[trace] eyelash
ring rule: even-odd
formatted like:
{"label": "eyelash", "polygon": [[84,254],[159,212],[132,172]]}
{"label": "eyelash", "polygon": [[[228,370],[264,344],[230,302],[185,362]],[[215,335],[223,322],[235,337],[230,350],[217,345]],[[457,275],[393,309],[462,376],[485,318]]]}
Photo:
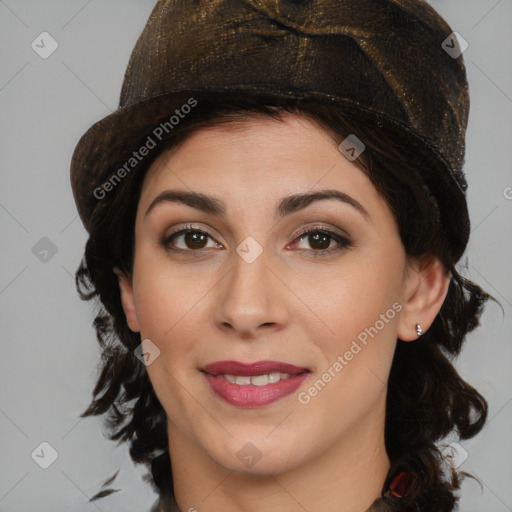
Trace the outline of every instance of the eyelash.
{"label": "eyelash", "polygon": [[[341,245],[339,247],[321,250],[298,250],[298,253],[311,252],[313,257],[325,256],[352,247],[353,243],[349,238],[329,230],[320,226],[312,226],[299,232],[293,241],[299,241],[308,235],[317,233],[328,237],[337,242]],[[173,249],[169,247],[169,244],[172,240],[180,235],[190,233],[200,233],[214,239],[206,232],[189,225],[184,228],[177,230],[173,232],[162,240],[162,244],[165,249],[174,253],[200,253],[196,256],[200,256],[204,249],[200,249],[196,250],[192,249]]]}

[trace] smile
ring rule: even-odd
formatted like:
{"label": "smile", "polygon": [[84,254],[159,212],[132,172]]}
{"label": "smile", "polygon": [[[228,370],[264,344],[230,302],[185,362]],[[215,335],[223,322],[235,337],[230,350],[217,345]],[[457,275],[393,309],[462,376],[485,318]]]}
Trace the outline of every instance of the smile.
{"label": "smile", "polygon": [[296,391],[310,375],[309,369],[275,361],[262,361],[250,364],[245,364],[234,361],[224,361],[206,365],[201,371],[214,395],[226,402],[239,408],[254,408],[266,406],[288,396]]}

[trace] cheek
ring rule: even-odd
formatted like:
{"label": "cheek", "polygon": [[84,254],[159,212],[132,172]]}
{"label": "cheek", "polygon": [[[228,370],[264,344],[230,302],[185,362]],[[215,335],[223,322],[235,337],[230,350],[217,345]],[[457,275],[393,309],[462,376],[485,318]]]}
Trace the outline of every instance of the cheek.
{"label": "cheek", "polygon": [[382,396],[386,393],[387,383],[395,349],[398,320],[402,306],[396,299],[397,295],[381,283],[379,278],[353,274],[351,278],[332,282],[325,289],[330,300],[324,301],[323,311],[317,311],[319,317],[323,319],[329,328],[322,327],[323,336],[312,329],[308,334],[309,339],[316,342],[310,353],[317,353],[318,365],[314,377],[297,397],[304,414],[316,416],[332,436],[341,435],[347,428],[362,421],[369,411],[382,406]]}
{"label": "cheek", "polygon": [[[331,374],[350,376],[343,385],[355,389],[363,384],[358,381],[365,375],[371,377],[372,372],[386,382],[396,345],[398,322],[402,305],[399,301],[400,293],[398,282],[399,271],[389,267],[383,268],[369,263],[360,265],[360,270],[355,266],[345,273],[322,280],[316,279],[315,293],[310,292],[310,303],[316,317],[322,320],[321,324],[316,320],[307,322],[310,328],[309,337],[320,349],[322,365],[321,373],[331,368]],[[318,282],[325,282],[323,286],[318,287]],[[322,331],[314,331],[313,325]]]}
{"label": "cheek", "polygon": [[[400,297],[399,277],[400,273],[398,268],[384,267],[376,262],[360,260],[354,257],[352,262],[347,260],[345,265],[339,270],[330,269],[321,273],[308,274],[304,273],[300,281],[301,297],[316,317],[323,321],[325,334],[330,334],[336,337],[353,337],[366,328],[374,324]],[[389,321],[385,325],[396,322],[396,315],[391,311]]]}
{"label": "cheek", "polygon": [[201,298],[205,293],[205,287],[209,284],[203,279],[198,279],[191,275],[178,274],[171,264],[159,255],[154,254],[149,257],[145,258],[144,251],[140,251],[141,255],[139,260],[135,262],[134,283],[134,291],[137,315],[142,336],[154,339],[164,343],[173,338],[180,329],[197,325],[193,320],[201,306]]}
{"label": "cheek", "polygon": [[167,411],[188,410],[187,394],[183,392],[183,384],[198,377],[197,368],[198,347],[208,334],[205,327],[208,320],[208,290],[215,285],[216,280],[206,275],[200,276],[195,273],[176,272],[168,262],[161,262],[153,255],[148,265],[143,264],[143,258],[136,262],[134,277],[134,289],[141,339],[150,339],[159,349],[159,357],[146,368],[155,392]]}
{"label": "cheek", "polygon": [[160,353],[153,363],[147,366],[147,371],[156,395],[166,411],[178,424],[185,417],[199,414],[184,387],[185,383],[187,388],[191,385],[190,377],[195,378],[194,348],[202,335],[199,318],[205,316],[203,297],[205,293],[204,289],[192,280],[178,277],[170,272],[168,267],[153,264],[146,267],[139,264],[134,275],[134,289],[141,339],[150,339],[158,348]]}

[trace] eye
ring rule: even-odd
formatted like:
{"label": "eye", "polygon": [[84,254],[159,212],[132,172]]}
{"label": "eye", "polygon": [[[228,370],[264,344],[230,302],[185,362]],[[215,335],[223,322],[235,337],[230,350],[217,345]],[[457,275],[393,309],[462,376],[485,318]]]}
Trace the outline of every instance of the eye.
{"label": "eye", "polygon": [[[178,252],[198,252],[204,249],[206,246],[208,238],[211,238],[209,234],[192,226],[188,226],[172,233],[163,240],[162,243],[165,248],[171,251]],[[182,239],[185,247],[172,248],[170,245],[175,245],[179,239]],[[222,247],[219,243],[214,242],[213,247]]]}
{"label": "eye", "polygon": [[[339,251],[351,247],[352,243],[348,237],[320,227],[310,227],[303,230],[295,240],[301,242],[305,240],[313,250],[306,249],[306,252],[312,253],[312,256],[319,256]],[[338,245],[333,248],[331,244],[334,240]]]}

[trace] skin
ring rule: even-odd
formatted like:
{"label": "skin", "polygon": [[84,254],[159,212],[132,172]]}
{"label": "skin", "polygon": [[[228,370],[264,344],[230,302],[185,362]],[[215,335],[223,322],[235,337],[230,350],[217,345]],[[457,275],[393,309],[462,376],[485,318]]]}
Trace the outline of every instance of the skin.
{"label": "skin", "polygon": [[[168,416],[169,445],[177,504],[183,512],[191,509],[232,512],[277,510],[287,512],[310,510],[362,512],[379,496],[390,465],[384,443],[386,385],[397,340],[417,340],[416,323],[426,331],[436,316],[448,291],[449,277],[437,259],[411,261],[405,253],[391,210],[362,170],[339,151],[338,144],[321,127],[299,115],[285,114],[280,121],[258,116],[236,123],[196,131],[176,148],[161,154],[148,172],[143,185],[135,224],[135,261],[131,279],[116,268],[123,306],[129,327],[157,346],[161,353],[147,368],[153,387]],[[298,391],[268,406],[246,410],[227,403],[212,392],[199,368],[213,361],[235,360],[247,363],[270,359],[310,368],[312,373]],[[372,326],[397,302],[401,309],[368,342],[307,405],[299,402],[298,393],[307,391],[367,327]],[[276,222],[272,212],[282,196],[327,189],[341,190],[363,206],[367,217],[351,205],[331,199],[316,201]],[[224,219],[177,202],[161,203],[144,215],[154,198],[167,189],[202,192],[226,202]],[[173,231],[189,225],[208,234],[208,238],[178,235],[167,246],[189,252],[181,254],[166,250],[161,241]],[[330,238],[316,241],[312,234],[297,236],[300,228],[320,227],[351,239],[347,247]],[[246,262],[235,250],[250,235],[264,250],[253,263]],[[262,457],[250,468],[236,454],[249,442]]]}

